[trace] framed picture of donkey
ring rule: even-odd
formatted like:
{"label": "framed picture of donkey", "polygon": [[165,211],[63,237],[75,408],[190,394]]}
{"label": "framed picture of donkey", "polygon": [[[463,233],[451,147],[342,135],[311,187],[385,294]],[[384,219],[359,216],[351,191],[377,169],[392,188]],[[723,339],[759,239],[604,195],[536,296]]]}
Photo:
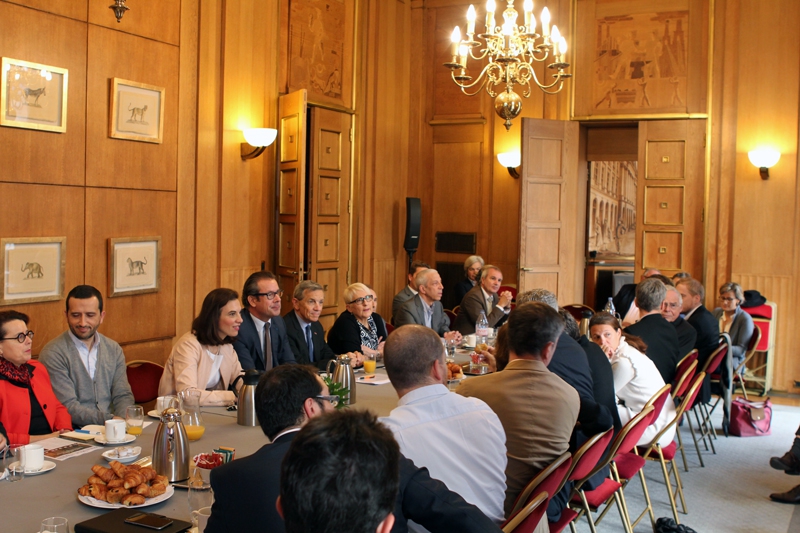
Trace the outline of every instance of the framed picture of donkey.
{"label": "framed picture of donkey", "polygon": [[5,126],[46,131],[62,133],[66,131],[67,115],[68,69],[50,66],[9,58],[3,56],[0,69],[0,126]]}
{"label": "framed picture of donkey", "polygon": [[165,89],[164,88],[112,77],[111,84],[109,123],[109,136],[113,138],[162,144],[163,134],[164,106]]}
{"label": "framed picture of donkey", "polygon": [[160,285],[161,236],[157,237],[123,238],[109,238],[109,297],[114,297],[159,292]]}
{"label": "framed picture of donkey", "polygon": [[66,261],[66,237],[35,237],[31,238],[0,238],[0,248],[3,254],[3,273],[2,294],[0,294],[0,305],[53,301],[62,299],[64,294],[64,277]]}

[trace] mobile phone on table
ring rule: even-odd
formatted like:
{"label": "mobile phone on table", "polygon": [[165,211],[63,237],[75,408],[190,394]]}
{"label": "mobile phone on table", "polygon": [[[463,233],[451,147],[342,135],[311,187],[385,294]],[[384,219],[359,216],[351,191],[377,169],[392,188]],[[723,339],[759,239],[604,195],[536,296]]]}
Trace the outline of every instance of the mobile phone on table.
{"label": "mobile phone on table", "polygon": [[129,524],[136,525],[156,530],[161,530],[166,528],[173,524],[173,520],[165,516],[141,512],[132,515],[125,519],[124,522]]}

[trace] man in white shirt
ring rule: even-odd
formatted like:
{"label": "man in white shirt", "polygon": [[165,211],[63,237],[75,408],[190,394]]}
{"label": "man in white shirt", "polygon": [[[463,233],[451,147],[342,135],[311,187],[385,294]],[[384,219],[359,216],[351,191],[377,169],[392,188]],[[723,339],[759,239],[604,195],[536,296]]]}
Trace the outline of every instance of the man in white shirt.
{"label": "man in white shirt", "polygon": [[[397,406],[389,416],[381,419],[393,432],[403,454],[419,466],[428,467],[432,477],[443,481],[448,488],[479,508],[488,517],[498,523],[503,521],[506,484],[505,470],[507,462],[504,430],[499,418],[483,401],[450,393],[447,387],[447,368],[440,338],[431,329],[418,325],[406,325],[395,330],[386,341],[384,354],[386,370],[400,399]],[[426,531],[415,524],[409,523],[410,531]]]}

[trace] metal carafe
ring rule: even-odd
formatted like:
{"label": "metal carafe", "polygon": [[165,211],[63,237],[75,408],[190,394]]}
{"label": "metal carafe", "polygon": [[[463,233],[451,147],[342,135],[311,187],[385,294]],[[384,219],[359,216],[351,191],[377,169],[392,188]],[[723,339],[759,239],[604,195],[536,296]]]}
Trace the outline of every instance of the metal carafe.
{"label": "metal carafe", "polygon": [[[334,359],[330,360],[327,366],[327,377],[334,383],[338,383],[344,391],[346,388],[349,392],[343,396],[342,404],[351,405],[356,402],[355,375],[350,363],[350,358],[347,354],[343,354]],[[331,375],[331,365],[334,364],[334,370]]]}
{"label": "metal carafe", "polygon": [[246,371],[242,376],[237,377],[237,379],[243,379],[243,384],[238,394],[237,421],[239,425],[246,426],[258,426],[259,424],[256,414],[256,405],[255,392],[262,373],[254,369]]}
{"label": "metal carafe", "polygon": [[166,476],[170,482],[182,481],[189,477],[189,469],[190,453],[188,440],[179,409],[171,407],[163,411],[161,420],[156,432],[153,446],[152,465],[158,474]]}
{"label": "metal carafe", "polygon": [[582,318],[579,325],[579,330],[581,335],[589,335],[589,324],[591,317],[592,319],[593,313],[589,310],[582,310]]}

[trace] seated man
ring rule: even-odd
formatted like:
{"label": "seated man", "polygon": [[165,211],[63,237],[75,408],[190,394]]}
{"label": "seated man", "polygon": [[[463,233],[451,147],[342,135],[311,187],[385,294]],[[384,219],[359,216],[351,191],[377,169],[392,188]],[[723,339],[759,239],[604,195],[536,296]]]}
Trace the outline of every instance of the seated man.
{"label": "seated man", "polygon": [[[256,414],[263,431],[270,441],[252,455],[238,459],[212,470],[210,479],[215,499],[205,533],[249,531],[260,527],[274,533],[285,532],[283,521],[276,511],[275,501],[279,493],[280,465],[298,431],[311,419],[333,410],[333,403],[338,397],[330,396],[327,387],[312,367],[305,365],[281,365],[263,375],[256,389]],[[497,527],[475,507],[465,502],[460,496],[447,490],[443,483],[431,478],[425,468],[417,468],[409,459],[400,458],[400,492],[393,507],[396,519],[394,532],[407,531],[407,520],[413,520],[431,531],[445,532],[452,530],[472,532],[499,531]]]}
{"label": "seated man", "polygon": [[[505,511],[509,513],[520,493],[535,475],[569,449],[569,442],[580,411],[580,399],[576,390],[548,370],[547,366],[551,361],[564,326],[563,321],[555,310],[542,302],[531,302],[518,306],[510,315],[508,323],[507,343],[510,361],[502,372],[471,378],[462,382],[456,392],[464,396],[480,398],[497,414],[505,430],[507,453]],[[564,508],[565,500],[559,504]]]}
{"label": "seated man", "polygon": [[[676,287],[682,298],[682,310],[686,321],[695,329],[697,336],[694,348],[698,348],[698,373],[702,369],[709,357],[719,346],[720,337],[718,320],[713,315],[702,303],[705,297],[703,285],[697,280],[691,278],[680,280]],[[708,403],[711,397],[710,382],[710,376],[707,376],[698,394],[698,402]]]}
{"label": "seated man", "polygon": [[277,502],[278,511],[284,517],[286,530],[290,533],[325,533],[329,532],[378,533],[389,533],[394,525],[393,506],[399,488],[398,475],[400,455],[397,444],[388,430],[370,412],[352,411],[341,411],[314,420],[301,430],[286,455],[281,467],[280,497]]}
{"label": "seated man", "polygon": [[244,308],[241,312],[242,322],[234,346],[243,370],[255,369],[263,371],[282,364],[295,362],[286,331],[286,326],[280,316],[282,292],[274,275],[267,271],[260,271],[249,276],[244,285],[242,293],[242,300]]}
{"label": "seated man", "polygon": [[[427,467],[432,476],[444,482],[449,489],[459,494],[467,501],[475,505],[498,524],[504,520],[505,471],[507,462],[504,429],[496,414],[481,400],[451,394],[447,387],[447,367],[440,339],[431,329],[419,325],[407,325],[399,328],[389,336],[384,351],[386,370],[400,400],[389,416],[380,420],[393,432],[403,454],[417,465]],[[464,461],[465,457],[471,456],[480,449],[480,462]],[[420,530],[412,526],[410,530]]]}
{"label": "seated man", "polygon": [[696,341],[697,333],[694,329],[685,319],[680,316],[682,309],[682,299],[677,289],[673,286],[667,286],[667,290],[661,311],[662,316],[675,328],[678,337],[680,358],[683,358],[693,349]]}
{"label": "seated man", "polygon": [[473,334],[481,311],[485,312],[489,327],[498,327],[504,323],[509,312],[513,296],[509,290],[497,295],[503,280],[502,272],[496,267],[492,265],[487,265],[481,270],[480,283],[470,290],[460,303],[460,312],[453,327],[463,335]]}
{"label": "seated man", "polygon": [[418,290],[418,294],[407,301],[402,305],[395,317],[395,326],[400,326],[408,324],[417,324],[431,328],[440,336],[448,340],[453,339],[457,342],[461,340],[461,334],[456,331],[450,331],[450,320],[444,313],[441,301],[443,287],[440,276],[436,270],[432,269],[420,270],[414,280]]}
{"label": "seated man", "polygon": [[43,348],[38,359],[47,369],[57,399],[68,409],[74,428],[89,424],[103,425],[105,421],[114,417],[124,418],[127,407],[134,404],[134,398],[127,378],[125,357],[119,344],[96,331],[104,319],[102,294],[94,287],[87,285],[78,285],[70,291],[66,299],[66,314],[69,330],[52,340]]}
{"label": "seated man", "polygon": [[[614,297],[613,302],[616,311],[622,318],[621,323],[623,327],[637,322],[639,318],[639,310],[635,303],[635,294],[637,284],[631,283],[622,286]],[[649,269],[643,273],[643,280],[654,275],[660,275],[660,271],[656,269]]]}
{"label": "seated man", "polygon": [[640,337],[647,346],[646,354],[654,363],[665,383],[669,384],[673,382],[678,364],[681,358],[679,341],[675,328],[664,319],[661,314],[662,305],[666,296],[666,285],[657,278],[647,278],[640,282],[636,288],[635,303],[639,310],[639,321],[624,328],[624,332]]}
{"label": "seated man", "polygon": [[407,301],[416,295],[418,291],[414,279],[417,273],[423,270],[431,268],[428,264],[420,261],[415,261],[410,264],[407,276],[408,283],[407,286],[394,296],[392,304],[392,312],[391,323],[395,326],[395,319],[401,306]]}

